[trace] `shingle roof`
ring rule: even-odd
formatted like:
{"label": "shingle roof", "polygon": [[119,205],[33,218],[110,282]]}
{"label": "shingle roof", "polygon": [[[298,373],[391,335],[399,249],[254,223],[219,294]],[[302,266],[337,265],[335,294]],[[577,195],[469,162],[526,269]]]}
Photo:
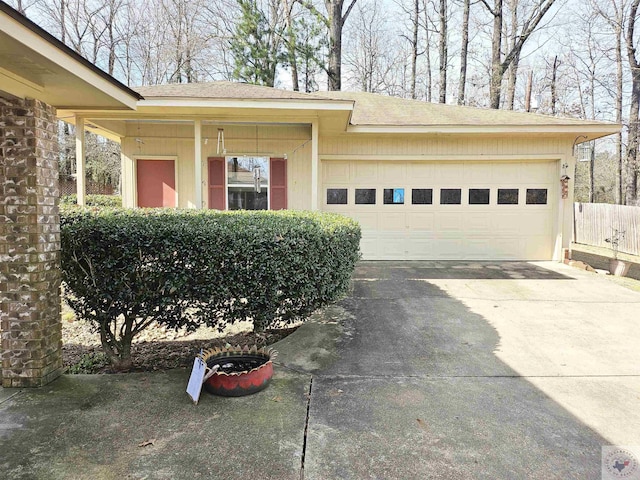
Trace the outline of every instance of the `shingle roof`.
{"label": "shingle roof", "polygon": [[351,120],[351,125],[423,126],[440,126],[462,125],[466,126],[481,125],[532,125],[583,125],[587,124],[602,125],[603,122],[581,120],[529,113],[433,103],[417,100],[406,99],[362,92],[315,92],[314,96],[331,99],[342,100],[351,100],[355,102]]}
{"label": "shingle roof", "polygon": [[161,85],[137,87],[133,88],[147,99],[157,98],[222,99],[280,100],[308,100],[313,99],[308,94],[262,86],[243,83],[223,81],[216,82]]}
{"label": "shingle roof", "polygon": [[134,89],[147,99],[258,100],[273,101],[292,100],[309,102],[311,110],[315,101],[350,101],[354,103],[351,119],[351,126],[395,126],[400,127],[425,126],[460,126],[464,127],[481,126],[555,126],[615,125],[610,123],[566,118],[529,113],[432,103],[419,100],[406,99],[362,92],[326,92],[304,93],[236,82],[219,81],[204,83],[176,84],[138,87]]}

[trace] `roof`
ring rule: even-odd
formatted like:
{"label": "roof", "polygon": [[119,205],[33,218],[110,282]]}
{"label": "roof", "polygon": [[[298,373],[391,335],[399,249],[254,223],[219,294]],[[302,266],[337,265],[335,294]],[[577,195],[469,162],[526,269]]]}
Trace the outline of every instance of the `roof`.
{"label": "roof", "polygon": [[[4,2],[0,1],[0,65],[12,74],[27,80],[30,87],[36,91],[37,95],[33,91],[17,93],[27,93],[57,106],[80,105],[86,103],[79,91],[82,83],[75,80],[84,80],[85,84],[92,82],[94,94],[99,97],[104,96],[104,88],[96,87],[96,81],[86,78],[89,72],[119,92],[119,96],[125,96],[137,101],[141,98],[139,94],[93,64],[36,24]],[[119,107],[123,102],[122,98],[115,102],[101,99],[96,103]],[[74,72],[69,71],[77,68],[86,70]],[[69,95],[75,89],[76,95]],[[50,52],[43,50],[46,45]],[[41,45],[34,43],[36,38]]]}
{"label": "roof", "polygon": [[349,123],[353,132],[353,127],[369,128],[393,128],[397,129],[415,127],[420,128],[443,127],[469,128],[482,127],[486,128],[507,127],[535,128],[561,126],[566,128],[603,127],[610,129],[620,128],[616,124],[520,112],[434,103],[418,100],[406,99],[364,92],[350,92],[340,91],[305,93],[237,82],[218,81],[205,83],[177,84],[137,87],[136,90],[147,100],[184,100],[207,101],[214,100],[225,101],[263,101],[267,102],[296,101],[306,103],[313,109],[314,102],[334,102],[342,104],[349,101],[352,105],[352,111]]}
{"label": "roof", "polygon": [[224,81],[215,81],[217,82],[177,84],[171,84],[135,87],[136,91],[140,93],[145,99],[199,99],[227,99],[240,100],[244,99],[253,100],[315,100],[311,95],[303,93],[244,83]]}
{"label": "roof", "polygon": [[351,125],[370,126],[442,126],[513,125],[531,126],[566,125],[584,126],[589,124],[602,126],[604,122],[557,117],[539,114],[435,103],[387,96],[362,92],[332,91],[334,92],[314,92],[313,96],[329,99],[354,101],[354,108],[351,119]]}

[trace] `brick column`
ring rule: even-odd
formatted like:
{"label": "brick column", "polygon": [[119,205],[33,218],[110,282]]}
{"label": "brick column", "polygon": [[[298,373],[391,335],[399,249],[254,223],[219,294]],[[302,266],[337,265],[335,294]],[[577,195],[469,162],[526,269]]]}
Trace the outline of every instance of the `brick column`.
{"label": "brick column", "polygon": [[2,303],[0,318],[2,377],[2,387],[35,387],[47,384],[62,373],[61,307],[60,292],[60,245],[57,124],[54,108],[40,101],[0,97],[0,152],[1,156],[0,175],[0,299]]}

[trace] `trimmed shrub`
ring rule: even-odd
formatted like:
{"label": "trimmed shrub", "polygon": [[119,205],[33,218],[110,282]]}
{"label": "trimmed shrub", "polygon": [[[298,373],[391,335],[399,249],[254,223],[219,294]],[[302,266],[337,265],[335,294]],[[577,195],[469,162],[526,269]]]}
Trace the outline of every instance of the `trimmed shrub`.
{"label": "trimmed shrub", "polygon": [[[111,207],[117,208],[122,206],[122,199],[120,195],[87,194],[85,200],[86,206]],[[77,194],[71,194],[60,197],[60,205],[77,205]]]}
{"label": "trimmed shrub", "polygon": [[250,319],[257,331],[288,324],[303,319],[316,309],[336,300],[347,291],[352,273],[359,256],[360,229],[356,221],[334,214],[290,211],[232,212],[148,209],[139,210],[66,207],[61,210],[62,268],[68,302],[79,318],[91,321],[100,332],[103,348],[116,368],[129,368],[131,340],[154,320],[169,327],[193,329],[202,323],[222,329],[227,324]]}

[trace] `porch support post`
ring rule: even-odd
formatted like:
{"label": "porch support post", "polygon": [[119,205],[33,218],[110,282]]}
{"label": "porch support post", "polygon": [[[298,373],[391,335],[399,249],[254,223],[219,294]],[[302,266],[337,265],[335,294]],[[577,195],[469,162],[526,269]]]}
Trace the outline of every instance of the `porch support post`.
{"label": "porch support post", "polygon": [[83,117],[76,116],[75,120],[76,160],[76,182],[77,204],[83,206],[85,205],[85,195],[86,191],[85,180],[86,171],[85,166],[85,122]]}
{"label": "porch support post", "polygon": [[312,123],[312,128],[311,169],[311,210],[316,212],[319,208],[318,202],[319,180],[319,143],[318,139],[319,135],[319,127],[318,120],[314,120]]}
{"label": "porch support post", "polygon": [[194,167],[195,189],[195,209],[203,209],[203,203],[202,192],[203,188],[202,181],[202,121],[198,119],[194,121],[194,143],[195,147],[194,152]]}

